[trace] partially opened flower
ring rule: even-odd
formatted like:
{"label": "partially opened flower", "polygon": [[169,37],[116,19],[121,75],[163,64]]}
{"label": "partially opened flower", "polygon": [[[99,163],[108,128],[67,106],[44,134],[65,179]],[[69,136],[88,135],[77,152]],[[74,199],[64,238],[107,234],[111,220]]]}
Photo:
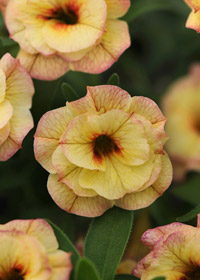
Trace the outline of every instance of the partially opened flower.
{"label": "partially opened flower", "polygon": [[188,18],[186,23],[186,27],[196,30],[198,32],[200,32],[200,0],[185,0],[185,1],[192,10]]}
{"label": "partially opened flower", "polygon": [[[92,0],[47,0],[41,1],[27,0],[10,0],[7,5],[5,15],[6,24],[12,38],[19,43],[21,49],[19,56],[22,63],[30,73],[32,77],[40,79],[49,80],[55,79],[61,76],[70,69],[73,70],[91,73],[100,73],[108,69],[130,45],[130,38],[126,22],[117,19],[123,16],[127,11],[130,5],[130,0],[100,0],[96,1]],[[2,3],[5,7],[5,1],[1,0]]]}
{"label": "partially opened flower", "polygon": [[58,244],[56,238],[52,229],[46,221],[39,219],[34,220],[14,220],[6,224],[0,226],[0,248],[1,252],[0,257],[0,279],[5,280],[9,279],[16,280],[29,280],[33,279],[38,280],[65,280],[69,279],[69,275],[72,267],[70,259],[71,253],[67,253],[58,249]]}
{"label": "partially opened flower", "polygon": [[196,170],[200,171],[200,65],[194,65],[191,69],[189,74],[175,82],[167,91],[163,101],[163,109],[165,114],[168,119],[166,127],[167,134],[169,135],[170,139],[167,144],[167,150],[172,159],[174,166],[174,178],[178,180],[182,179],[184,175],[187,170]]}
{"label": "partially opened flower", "polygon": [[127,92],[115,86],[98,86],[96,87],[88,87],[87,95],[79,100],[66,104],[66,106],[46,113],[40,121],[35,136],[35,157],[50,174],[48,182],[49,193],[57,204],[66,211],[85,216],[98,216],[114,205],[127,209],[136,209],[148,206],[169,187],[172,177],[171,163],[163,150],[163,141],[167,139],[163,128],[166,120],[155,103],[146,97],[131,97]]}
{"label": "partially opened flower", "polygon": [[160,276],[164,276],[166,280],[196,280],[200,278],[200,215],[198,215],[198,223],[197,228],[179,223],[174,223],[164,226],[153,229],[148,230],[143,234],[142,239],[143,243],[148,246],[151,251],[148,255],[144,258],[134,267],[133,272],[134,275],[142,280],[150,280]]}
{"label": "partially opened flower", "polygon": [[32,81],[29,75],[26,71],[21,65],[18,59],[13,58],[10,54],[5,54],[0,61],[0,127],[0,161],[4,161],[8,159],[12,156],[21,148],[22,142],[24,138],[33,126],[33,120],[30,111],[34,90]]}

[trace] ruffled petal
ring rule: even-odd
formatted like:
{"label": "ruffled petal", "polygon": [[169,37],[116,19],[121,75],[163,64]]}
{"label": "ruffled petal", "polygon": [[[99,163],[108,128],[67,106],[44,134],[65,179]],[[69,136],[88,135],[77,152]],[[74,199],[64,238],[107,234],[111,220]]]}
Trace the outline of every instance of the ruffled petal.
{"label": "ruffled petal", "polygon": [[64,210],[68,212],[83,216],[90,217],[94,217],[102,215],[105,211],[113,206],[113,202],[105,199],[99,196],[94,197],[90,198],[86,197],[82,197],[75,195],[73,191],[68,187],[64,184],[59,182],[58,180],[58,176],[56,175],[50,175],[48,181],[48,190],[53,199],[58,206]]}

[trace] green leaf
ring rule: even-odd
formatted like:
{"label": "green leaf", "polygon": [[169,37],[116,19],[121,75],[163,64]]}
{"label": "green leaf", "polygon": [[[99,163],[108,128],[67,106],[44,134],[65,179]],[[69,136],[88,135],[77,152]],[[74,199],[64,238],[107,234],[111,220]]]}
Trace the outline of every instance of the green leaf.
{"label": "green leaf", "polygon": [[181,184],[175,188],[172,189],[173,194],[185,201],[190,203],[196,206],[197,205],[200,203],[200,187],[199,189],[200,181],[200,174],[196,174],[189,178],[187,179],[185,183]]}
{"label": "green leaf", "polygon": [[139,279],[131,275],[127,274],[119,274],[115,276],[115,280],[137,280]]}
{"label": "green leaf", "polygon": [[132,228],[133,218],[133,212],[114,207],[108,211],[102,216],[94,219],[91,225],[88,233],[86,238],[84,252],[86,257],[93,261],[96,266],[102,280],[110,280],[114,279],[114,275],[122,257]]}
{"label": "green leaf", "polygon": [[97,271],[95,266],[94,265],[89,259],[85,258],[80,258],[78,262],[75,269],[75,280],[100,280],[100,278]]}
{"label": "green leaf", "polygon": [[198,205],[193,209],[184,215],[177,218],[177,221],[180,222],[186,222],[191,220],[197,217],[197,216],[200,212],[200,204]]}
{"label": "green leaf", "polygon": [[53,229],[56,236],[57,240],[59,244],[59,248],[64,251],[67,252],[72,252],[72,254],[71,258],[73,266],[75,266],[75,265],[80,258],[80,256],[78,252],[72,243],[69,239],[60,228],[50,221],[51,220],[46,219],[49,224],[50,224]]}
{"label": "green leaf", "polygon": [[2,57],[4,53],[4,49],[2,39],[0,39],[0,57]]}
{"label": "green leaf", "polygon": [[118,74],[116,73],[112,74],[109,78],[107,83],[108,85],[112,85],[119,86],[120,84],[120,79]]}
{"label": "green leaf", "polygon": [[72,102],[70,101],[74,101],[78,99],[79,99],[79,97],[77,93],[73,88],[72,86],[65,82],[64,82],[61,87],[62,91],[63,94],[66,100],[67,101]]}

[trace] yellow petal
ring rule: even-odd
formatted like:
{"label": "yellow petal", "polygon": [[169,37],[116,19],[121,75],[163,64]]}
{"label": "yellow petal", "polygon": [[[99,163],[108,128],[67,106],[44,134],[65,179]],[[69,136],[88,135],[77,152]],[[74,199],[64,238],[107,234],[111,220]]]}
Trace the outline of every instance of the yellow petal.
{"label": "yellow petal", "polygon": [[149,154],[150,152],[149,147],[145,133],[143,123],[137,120],[134,115],[128,119],[118,130],[111,135],[117,144],[118,142],[121,150],[120,153],[116,153],[115,155],[118,160],[125,164],[130,165],[140,165],[147,161],[149,158]]}
{"label": "yellow petal", "polygon": [[0,103],[0,129],[4,127],[9,121],[11,118],[13,114],[13,108],[9,101],[8,100],[4,100],[4,101]]}
{"label": "yellow petal", "polygon": [[[6,78],[4,73],[2,69],[0,69],[0,103],[4,100],[6,88]],[[1,64],[0,66],[1,68]]]}
{"label": "yellow petal", "polygon": [[8,137],[6,141],[4,142],[3,143],[0,147],[0,161],[5,161],[7,160],[15,154],[21,147],[21,145],[20,145],[13,140],[15,139],[13,139],[9,137]]}
{"label": "yellow petal", "polygon": [[[81,71],[89,73],[100,73],[108,69],[115,62],[116,62],[121,55],[130,45],[130,38],[127,23],[122,21],[116,20],[107,20],[106,27],[106,31],[103,35],[100,42],[93,50],[89,52],[79,61],[70,63],[70,69],[77,71]],[[119,35],[120,32],[120,37]]]}
{"label": "yellow petal", "polygon": [[59,250],[55,251],[50,254],[48,254],[48,258],[51,266],[52,268],[51,276],[51,280],[64,280],[69,279],[72,268],[71,259],[70,260],[71,254],[72,253],[67,253],[63,251]]}
{"label": "yellow petal", "polygon": [[52,156],[52,160],[53,166],[54,166],[59,177],[59,181],[65,183],[68,187],[72,189],[76,195],[90,197],[96,196],[98,194],[92,190],[82,188],[79,183],[79,176],[82,169],[74,165],[70,162],[68,160],[64,155],[63,151],[60,145],[56,148],[56,149]]}
{"label": "yellow petal", "polygon": [[31,220],[14,220],[2,225],[0,225],[0,230],[5,231],[19,231],[36,238],[45,248],[47,252],[55,251],[58,247],[58,245],[54,232],[51,227],[45,220],[39,219],[33,219]]}
{"label": "yellow petal", "polygon": [[152,160],[140,166],[129,166],[122,164],[113,156],[105,159],[106,165],[106,171],[93,170],[83,169],[80,175],[79,184],[84,188],[88,188],[92,189],[97,192],[101,196],[111,200],[120,198],[124,196],[128,192],[137,191],[137,189],[141,187],[150,177],[153,168],[152,164]]}
{"label": "yellow petal", "polygon": [[41,119],[38,124],[37,130],[35,136],[34,149],[36,158],[43,167],[51,173],[57,172],[55,170],[55,169],[52,164],[52,155],[58,145],[58,142],[60,138],[65,130],[69,122],[72,117],[70,112],[66,107],[62,107],[62,108],[57,109],[46,113]]}
{"label": "yellow petal", "polygon": [[155,201],[155,199],[162,195],[163,192],[168,188],[171,183],[172,179],[172,168],[171,163],[166,153],[165,156],[162,156],[162,168],[160,174],[158,178],[153,184],[153,185],[149,187],[142,191],[137,192],[128,194],[123,197],[123,198],[116,201],[115,204],[120,207],[125,209],[132,210],[143,208],[148,206]]}
{"label": "yellow petal", "polygon": [[196,30],[198,32],[200,32],[200,13],[199,11],[195,13],[196,12],[192,11],[189,16],[186,23],[186,27],[189,28]]}
{"label": "yellow petal", "polygon": [[108,85],[101,85],[103,86],[87,87],[87,97],[91,97],[94,103],[97,112],[102,113],[104,113],[113,109],[116,109],[125,111],[125,112],[129,110],[131,103],[131,98],[129,94],[124,90],[116,86]]}
{"label": "yellow petal", "polygon": [[60,57],[56,55],[50,56],[44,56],[40,54],[37,54],[33,55],[26,52],[21,49],[19,53],[18,52],[18,57],[21,63],[27,70],[33,78],[44,80],[54,80],[58,78],[64,74],[69,70],[69,66],[67,62]]}
{"label": "yellow petal", "polygon": [[105,211],[113,206],[113,205],[112,201],[107,200],[99,196],[93,197],[91,198],[78,196],[74,194],[74,192],[64,184],[59,182],[58,181],[58,176],[56,175],[50,175],[48,181],[48,190],[53,199],[58,206],[64,210],[68,212],[83,216],[90,217],[94,217],[102,215]]}
{"label": "yellow petal", "polygon": [[200,11],[200,5],[199,0],[185,0],[185,1],[188,5],[190,8],[191,6],[192,10],[193,8],[196,13],[199,9]]}
{"label": "yellow petal", "polygon": [[106,0],[107,6],[107,17],[110,18],[118,18],[123,16],[128,10],[130,6],[130,0]]}
{"label": "yellow petal", "polygon": [[8,124],[4,126],[4,127],[0,129],[0,145],[4,142],[6,142],[4,141],[8,138],[10,131],[10,124],[8,121]]}
{"label": "yellow petal", "polygon": [[135,97],[132,98],[132,102],[131,113],[136,113],[136,114],[144,116],[147,119],[153,124],[159,122],[166,120],[156,103],[150,99],[145,97],[140,96],[140,97],[135,96]]}
{"label": "yellow petal", "polygon": [[22,109],[15,110],[12,117],[10,121],[10,137],[20,146],[24,138],[27,134],[33,127],[34,125],[32,116],[29,110],[25,110],[24,108],[20,108]]}

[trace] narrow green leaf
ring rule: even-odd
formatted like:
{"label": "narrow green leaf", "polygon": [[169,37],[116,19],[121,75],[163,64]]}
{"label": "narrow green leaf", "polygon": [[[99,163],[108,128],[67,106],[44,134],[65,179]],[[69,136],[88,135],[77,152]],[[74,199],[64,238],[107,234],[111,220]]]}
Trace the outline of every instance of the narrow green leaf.
{"label": "narrow green leaf", "polygon": [[199,186],[200,182],[200,174],[195,174],[186,180],[185,183],[181,184],[172,190],[173,194],[185,201],[190,203],[194,205],[194,206],[198,205],[200,201],[199,196],[200,198],[200,190]]}
{"label": "narrow green leaf", "polygon": [[89,259],[85,258],[80,258],[78,262],[75,269],[75,280],[100,280],[100,278],[97,271],[95,266],[94,265]]}
{"label": "narrow green leaf", "polygon": [[139,279],[131,275],[125,274],[119,274],[115,276],[115,280],[137,280]]}
{"label": "narrow green leaf", "polygon": [[197,216],[200,212],[200,204],[198,205],[190,211],[184,215],[177,218],[177,221],[180,222],[186,222],[192,220],[192,219],[197,217]]}
{"label": "narrow green leaf", "polygon": [[107,83],[108,85],[112,85],[119,86],[120,84],[120,79],[118,74],[117,73],[113,73],[109,78]]}
{"label": "narrow green leaf", "polygon": [[65,82],[61,85],[62,92],[66,100],[67,101],[72,102],[70,101],[74,101],[78,99],[79,99],[79,97],[77,93],[73,88],[72,86]]}
{"label": "narrow green leaf", "polygon": [[91,225],[88,233],[86,238],[84,252],[86,257],[92,260],[96,266],[102,280],[110,280],[114,279],[114,275],[122,257],[132,228],[133,218],[133,212],[114,207],[108,211],[102,216],[94,219]]}
{"label": "narrow green leaf", "polygon": [[52,227],[56,236],[57,240],[59,244],[59,248],[66,252],[72,252],[72,254],[71,258],[73,266],[75,266],[76,262],[80,259],[80,256],[78,252],[72,243],[69,239],[60,228],[50,221],[51,220],[46,219],[47,221]]}

